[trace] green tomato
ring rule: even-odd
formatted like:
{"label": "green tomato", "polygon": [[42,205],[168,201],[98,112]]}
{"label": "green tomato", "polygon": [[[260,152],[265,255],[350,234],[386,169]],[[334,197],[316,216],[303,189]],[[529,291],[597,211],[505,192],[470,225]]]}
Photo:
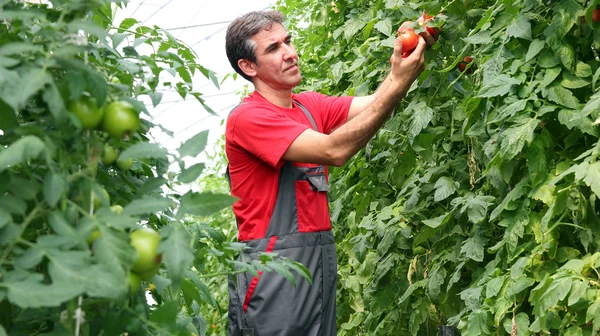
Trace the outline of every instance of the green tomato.
{"label": "green tomato", "polygon": [[131,293],[137,292],[139,289],[141,284],[141,280],[140,276],[133,272],[129,272],[128,281],[129,279],[129,288]]}
{"label": "green tomato", "polygon": [[127,159],[125,160],[117,160],[117,162],[116,163],[118,168],[122,170],[129,170],[133,164],[133,159]]}
{"label": "green tomato", "polygon": [[107,165],[110,164],[114,163],[117,159],[119,154],[119,152],[111,146],[106,144],[104,147],[104,149],[102,157],[102,163]]}
{"label": "green tomato", "polygon": [[82,125],[83,129],[94,129],[99,125],[103,118],[104,110],[98,107],[94,98],[83,95],[79,100],[70,102],[67,107],[69,111],[75,115],[78,119]]}
{"label": "green tomato", "polygon": [[149,228],[141,228],[131,233],[130,237],[131,239],[130,244],[137,250],[137,258],[134,265],[132,266],[132,270],[137,273],[142,273],[147,272],[153,269],[158,265],[160,265],[161,257],[157,252],[158,247],[160,240],[160,236],[158,232]]}
{"label": "green tomato", "polygon": [[[95,208],[95,210],[100,208],[102,205],[102,196],[98,195],[95,191],[93,194],[94,210]],[[107,191],[103,188],[101,188],[101,192],[107,203],[105,204],[110,204],[110,197]]]}
{"label": "green tomato", "polygon": [[114,205],[110,207],[110,210],[115,213],[117,214],[121,214],[123,212],[124,208],[120,205]]}
{"label": "green tomato", "polygon": [[102,125],[102,129],[110,135],[117,138],[120,138],[124,136],[136,132],[140,125],[139,114],[132,105],[125,101],[115,101],[107,106],[105,111]]}
{"label": "green tomato", "polygon": [[93,231],[92,231],[88,237],[87,240],[88,245],[92,245],[95,240],[101,237],[102,237],[102,233],[97,229]]}

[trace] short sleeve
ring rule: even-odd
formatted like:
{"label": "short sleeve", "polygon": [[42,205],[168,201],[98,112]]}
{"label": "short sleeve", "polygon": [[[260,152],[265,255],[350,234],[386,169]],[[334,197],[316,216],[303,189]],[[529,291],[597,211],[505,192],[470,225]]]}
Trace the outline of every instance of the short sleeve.
{"label": "short sleeve", "polygon": [[351,96],[343,96],[339,97],[333,96],[329,96],[319,93],[312,92],[301,94],[309,103],[309,110],[319,112],[323,127],[323,134],[329,134],[334,130],[342,125],[346,122],[353,97]]}
{"label": "short sleeve", "polygon": [[283,163],[282,157],[294,140],[303,132],[310,127],[289,118],[277,111],[259,107],[246,108],[233,115],[232,141],[271,166],[278,169]]}

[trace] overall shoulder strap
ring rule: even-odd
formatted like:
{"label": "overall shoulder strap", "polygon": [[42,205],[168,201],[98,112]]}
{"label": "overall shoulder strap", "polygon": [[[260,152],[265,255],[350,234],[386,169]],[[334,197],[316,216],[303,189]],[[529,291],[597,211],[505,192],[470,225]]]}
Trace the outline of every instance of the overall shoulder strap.
{"label": "overall shoulder strap", "polygon": [[293,100],[293,101],[303,112],[307,117],[309,120],[315,131],[318,131],[318,129],[315,121],[312,115],[301,103],[296,100]]}

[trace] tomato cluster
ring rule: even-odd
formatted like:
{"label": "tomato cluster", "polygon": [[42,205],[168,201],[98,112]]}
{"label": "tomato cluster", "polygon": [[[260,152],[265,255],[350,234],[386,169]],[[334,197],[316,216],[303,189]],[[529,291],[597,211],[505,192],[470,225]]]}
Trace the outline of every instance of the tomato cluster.
{"label": "tomato cluster", "polygon": [[[151,280],[154,275],[158,272],[162,259],[162,254],[158,253],[158,246],[160,242],[160,234],[155,230],[148,228],[141,228],[134,231],[130,235],[130,245],[135,248],[137,256],[128,277],[130,290],[134,292],[138,290],[142,280],[147,281]],[[96,240],[102,237],[102,233],[98,230],[94,230],[89,234],[87,241],[91,246]],[[111,210],[116,213],[120,213],[124,210],[120,205],[111,206]]]}
{"label": "tomato cluster", "polygon": [[[79,100],[71,101],[66,108],[77,118],[83,129],[90,130],[97,129],[100,125],[102,131],[115,138],[120,138],[128,136],[137,131],[140,125],[140,121],[139,114],[131,104],[125,101],[115,101],[109,104],[105,107],[97,106],[96,100],[85,93]],[[129,170],[133,164],[133,159],[120,160],[118,151],[107,143],[104,147],[101,160],[103,164],[113,164],[116,160],[116,165],[123,170]]]}
{"label": "tomato cluster", "polygon": [[[400,37],[402,44],[402,57],[408,57],[416,47],[418,44],[419,38],[413,27],[415,24],[411,21],[407,21],[402,24],[398,30],[398,36]],[[439,33],[439,31],[427,25],[427,22],[435,18],[432,16],[428,15],[424,12],[422,16],[418,19],[418,24],[425,29],[430,36],[436,39]]]}

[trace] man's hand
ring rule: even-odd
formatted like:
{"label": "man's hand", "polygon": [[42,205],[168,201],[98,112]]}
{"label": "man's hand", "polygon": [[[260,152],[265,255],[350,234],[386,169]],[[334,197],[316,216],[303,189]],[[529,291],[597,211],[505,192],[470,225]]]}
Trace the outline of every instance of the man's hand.
{"label": "man's hand", "polygon": [[389,80],[390,80],[389,87],[394,89],[403,97],[412,83],[420,74],[424,69],[424,53],[426,45],[424,38],[420,35],[418,44],[411,54],[404,58],[402,56],[402,42],[399,37],[395,39],[393,56],[390,57],[391,69]]}

